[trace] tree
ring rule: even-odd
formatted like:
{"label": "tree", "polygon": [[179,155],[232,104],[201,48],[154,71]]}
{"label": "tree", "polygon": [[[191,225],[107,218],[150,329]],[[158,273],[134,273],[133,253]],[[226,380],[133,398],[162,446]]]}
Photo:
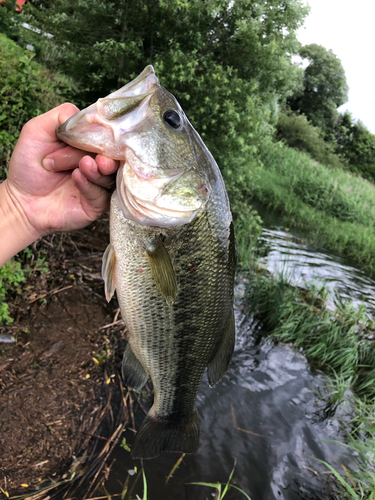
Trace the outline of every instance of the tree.
{"label": "tree", "polygon": [[207,140],[212,140],[214,149],[224,151],[216,145],[225,138],[241,137],[244,144],[251,144],[254,135],[265,132],[270,121],[276,118],[278,100],[287,98],[293,88],[298,70],[290,61],[291,55],[298,47],[295,33],[307,12],[299,0],[195,0],[98,0],[91,2],[80,0],[32,0],[24,9],[27,20],[32,26],[54,37],[41,36],[34,32],[29,32],[38,55],[52,70],[59,69],[75,79],[80,89],[76,97],[77,104],[86,105],[114,90],[136,75],[149,63],[153,64],[163,85],[177,96],[190,119]]}
{"label": "tree", "polygon": [[87,105],[121,86],[141,72],[147,64],[153,64],[161,83],[176,96],[193,125],[198,131],[217,161],[223,173],[235,212],[248,198],[247,190],[253,180],[249,171],[249,164],[262,141],[273,133],[273,127],[277,119],[279,101],[284,100],[292,93],[301,70],[291,62],[291,56],[299,46],[295,33],[309,10],[298,0],[178,0],[97,0],[90,2],[83,0],[31,0],[24,9],[27,22],[41,32],[28,31],[39,58],[53,70],[57,69],[74,78],[80,88],[73,101],[80,106]]}
{"label": "tree", "polygon": [[345,72],[340,61],[334,53],[317,44],[311,44],[303,47],[299,50],[299,54],[303,59],[307,59],[308,64],[304,71],[303,89],[291,97],[288,102],[291,109],[297,111],[306,115],[313,125],[321,128],[327,137],[331,133],[334,125],[339,116],[337,108],[347,101],[348,87],[345,76]]}
{"label": "tree", "polygon": [[352,170],[359,173],[370,180],[375,181],[375,135],[368,130],[362,122],[354,120],[351,114],[347,111],[339,116],[338,122],[334,131],[337,144],[337,150],[347,161]]}
{"label": "tree", "polygon": [[317,161],[327,166],[342,168],[345,167],[337,153],[337,146],[335,142],[326,142],[322,136],[322,130],[318,127],[314,127],[307,119],[305,115],[299,114],[288,109],[280,112],[277,127],[277,138],[281,140],[292,148],[307,152],[313,158]]}
{"label": "tree", "polygon": [[17,9],[16,0],[2,0],[0,3],[0,33],[5,34],[9,38],[13,40],[17,40],[18,36]]}

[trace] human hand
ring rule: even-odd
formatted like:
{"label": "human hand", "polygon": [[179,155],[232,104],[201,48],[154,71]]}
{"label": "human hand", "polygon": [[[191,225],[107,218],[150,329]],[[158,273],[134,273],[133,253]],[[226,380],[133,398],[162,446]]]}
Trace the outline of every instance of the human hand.
{"label": "human hand", "polygon": [[18,212],[19,217],[35,239],[47,234],[58,231],[68,231],[83,228],[102,214],[109,207],[110,193],[108,189],[115,185],[115,174],[119,162],[100,155],[89,154],[66,145],[57,139],[55,132],[56,128],[79,110],[72,104],[66,103],[27,122],[22,131],[10,161],[8,178],[2,185],[10,201]]}

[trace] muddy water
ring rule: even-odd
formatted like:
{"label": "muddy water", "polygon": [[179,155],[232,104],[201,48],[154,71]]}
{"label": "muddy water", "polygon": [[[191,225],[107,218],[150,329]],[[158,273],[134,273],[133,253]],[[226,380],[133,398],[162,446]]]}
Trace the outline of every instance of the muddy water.
{"label": "muddy water", "polygon": [[[214,489],[187,484],[193,482],[225,482],[237,460],[233,482],[248,494],[252,500],[296,500],[300,499],[319,500],[332,498],[332,487],[326,467],[315,459],[325,460],[339,470],[352,464],[355,458],[350,451],[331,441],[343,439],[336,419],[324,419],[317,395],[325,382],[324,376],[312,372],[303,355],[290,346],[282,345],[275,346],[271,341],[259,342],[261,335],[260,326],[247,316],[241,306],[244,284],[240,282],[236,288],[236,314],[237,340],[231,367],[222,382],[210,390],[206,378],[202,382],[197,400],[201,433],[199,451],[185,458],[166,486],[165,481],[179,455],[165,455],[144,463],[148,484],[148,500],[202,500],[214,498]],[[274,219],[267,225],[262,236],[263,264],[273,272],[284,270],[298,285],[313,281],[318,285],[325,281],[329,290],[334,291],[344,298],[349,298],[359,304],[362,300],[374,306],[375,283],[351,265],[326,253],[310,250],[303,237],[294,236]],[[130,486],[134,481],[134,466],[140,468],[140,461],[133,461],[123,448],[118,447],[115,453],[115,460],[110,477],[109,488],[110,493],[119,493],[128,476]],[[228,500],[246,498],[240,492],[232,490],[225,496]],[[143,488],[140,479],[132,492],[132,499],[137,494],[142,498]],[[136,427],[140,426],[145,414],[139,409],[136,413]],[[130,444],[135,434],[128,429],[124,435]],[[143,401],[146,408],[151,402]]]}
{"label": "muddy water", "polygon": [[324,285],[329,294],[328,302],[334,305],[335,295],[344,300],[348,300],[354,303],[357,307],[363,302],[370,309],[375,309],[375,279],[366,272],[356,268],[351,261],[336,256],[324,250],[313,248],[309,243],[309,235],[304,233],[292,234],[291,230],[283,225],[278,217],[264,210],[260,210],[265,225],[259,242],[260,246],[259,251],[263,256],[259,261],[274,274],[284,273],[293,284],[306,287],[313,284],[319,287]]}
{"label": "muddy water", "polygon": [[[236,460],[235,484],[242,489],[254,500],[271,500],[324,499],[330,498],[331,485],[325,467],[312,457],[327,461],[341,470],[340,462],[349,467],[354,457],[341,446],[323,442],[327,440],[342,439],[337,420],[322,420],[316,401],[316,391],[325,384],[323,377],[312,373],[303,355],[291,347],[283,345],[275,346],[269,341],[256,346],[259,335],[259,326],[246,317],[242,309],[236,308],[236,319],[238,336],[233,360],[228,373],[220,384],[210,390],[206,380],[202,382],[197,401],[201,433],[199,451],[194,455],[185,457],[178,470],[165,486],[165,480],[177,459],[177,455],[165,455],[145,463],[149,494],[149,500],[197,500],[212,499],[213,489],[187,484],[193,482],[225,482]],[[127,476],[133,474],[134,466],[140,467],[140,461],[133,461],[123,448],[118,447],[113,457],[116,461],[112,469],[109,489],[110,493],[119,493]],[[228,500],[245,498],[242,494],[233,490],[227,496]],[[145,416],[140,409],[136,414],[137,428]],[[141,495],[143,489],[140,480],[132,493]],[[128,429],[124,435],[131,444],[134,434]],[[240,301],[243,285],[237,287],[236,301]]]}

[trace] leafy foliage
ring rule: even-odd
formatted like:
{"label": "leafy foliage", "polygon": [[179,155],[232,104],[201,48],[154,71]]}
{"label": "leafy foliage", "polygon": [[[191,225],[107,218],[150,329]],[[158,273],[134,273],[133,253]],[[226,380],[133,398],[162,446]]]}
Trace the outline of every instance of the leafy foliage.
{"label": "leafy foliage", "polygon": [[17,18],[16,4],[16,0],[3,0],[0,4],[0,33],[4,34],[9,38],[15,40],[18,38],[19,34]]}
{"label": "leafy foliage", "polygon": [[[193,86],[197,91],[204,84],[206,67],[214,69],[213,63],[224,68],[230,67],[240,72],[239,77],[251,80],[263,90],[273,93],[288,93],[296,68],[288,63],[289,57],[285,54],[296,47],[295,30],[299,27],[307,10],[296,0],[254,2],[250,0],[194,0],[190,1],[162,0],[125,1],[121,0],[89,2],[68,0],[58,0],[52,3],[44,0],[34,0],[24,9],[28,20],[43,31],[52,34],[53,38],[36,36],[36,44],[49,66],[61,69],[82,83],[81,91],[86,105],[122,85],[141,71],[147,63],[159,64],[158,72],[166,86],[173,91],[183,84],[184,93]],[[207,80],[211,80],[211,71],[207,76]]]}
{"label": "leafy foliage", "polygon": [[63,100],[63,93],[67,94],[70,86],[67,78],[52,75],[32,60],[35,55],[31,51],[22,49],[4,35],[0,34],[0,179],[5,177],[6,166],[24,123],[33,117],[54,107]]}
{"label": "leafy foliage", "polygon": [[305,114],[314,126],[318,126],[324,131],[325,135],[329,135],[338,117],[337,108],[347,101],[348,86],[346,81],[345,72],[340,61],[334,53],[317,44],[312,44],[302,47],[299,51],[299,55],[308,61],[308,65],[304,71],[303,90],[296,93],[289,100],[289,104],[292,110]]}
{"label": "leafy foliage", "polygon": [[21,267],[21,263],[17,261],[11,260],[4,265],[0,267],[0,325],[5,323],[6,324],[13,322],[13,319],[10,317],[9,312],[8,304],[6,302],[7,292],[9,288],[17,288],[20,283],[24,281],[25,277],[24,273]]}
{"label": "leafy foliage", "polygon": [[344,168],[343,162],[336,152],[337,148],[335,143],[324,141],[323,134],[319,127],[314,127],[308,120],[305,115],[298,114],[289,110],[279,112],[279,119],[277,125],[277,137],[282,140],[289,146],[296,149],[307,152],[313,159],[327,166]]}
{"label": "leafy foliage", "polygon": [[200,133],[226,175],[229,186],[246,176],[246,159],[256,151],[256,145],[263,136],[271,134],[276,120],[279,99],[285,99],[294,87],[300,70],[289,61],[298,44],[294,34],[308,11],[299,0],[262,0],[256,3],[251,0],[126,0],[88,2],[71,0],[58,0],[52,3],[44,0],[34,0],[25,7],[26,20],[44,32],[52,34],[53,38],[30,33],[39,56],[52,69],[60,68],[77,81],[80,89],[74,100],[79,105],[87,105],[121,86],[135,76],[149,63],[153,64],[161,83],[177,97],[190,120]]}
{"label": "leafy foliage", "polygon": [[375,181],[375,135],[371,133],[360,121],[355,121],[349,112],[340,115],[338,122],[334,130],[337,148],[341,155],[345,157],[352,171],[356,172],[370,180]]}

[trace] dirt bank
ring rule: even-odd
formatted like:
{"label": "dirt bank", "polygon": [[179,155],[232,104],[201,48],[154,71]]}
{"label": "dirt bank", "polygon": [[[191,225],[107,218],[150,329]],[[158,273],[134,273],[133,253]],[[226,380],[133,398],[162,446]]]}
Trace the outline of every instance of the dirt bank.
{"label": "dirt bank", "polygon": [[[104,297],[102,281],[100,277],[101,259],[108,242],[108,218],[75,234],[51,237],[38,243],[35,250],[45,249],[49,271],[31,273],[22,287],[22,294],[14,294],[13,315],[16,319],[11,327],[0,329],[0,333],[15,335],[16,345],[0,344],[0,494],[0,498],[33,491],[42,485],[72,471],[87,447],[102,441],[100,434],[103,417],[107,415],[105,427],[108,436],[108,413],[112,412],[110,400],[114,393],[119,392],[117,369],[119,359],[117,349],[121,350],[126,331],[119,319],[116,302],[107,303]],[[112,413],[112,425],[116,420]]]}

